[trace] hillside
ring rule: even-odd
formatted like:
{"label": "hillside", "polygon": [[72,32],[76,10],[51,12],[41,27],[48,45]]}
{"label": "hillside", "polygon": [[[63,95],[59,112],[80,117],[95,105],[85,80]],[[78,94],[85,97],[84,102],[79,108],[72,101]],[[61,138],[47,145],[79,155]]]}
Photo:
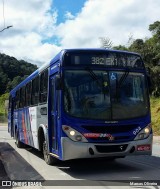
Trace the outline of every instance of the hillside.
{"label": "hillside", "polygon": [[7,56],[9,55],[1,54],[0,52],[0,96],[5,93],[10,91],[13,88],[25,78],[29,75],[38,68],[37,67],[37,66],[27,62],[23,60],[20,60],[20,61],[13,57]]}

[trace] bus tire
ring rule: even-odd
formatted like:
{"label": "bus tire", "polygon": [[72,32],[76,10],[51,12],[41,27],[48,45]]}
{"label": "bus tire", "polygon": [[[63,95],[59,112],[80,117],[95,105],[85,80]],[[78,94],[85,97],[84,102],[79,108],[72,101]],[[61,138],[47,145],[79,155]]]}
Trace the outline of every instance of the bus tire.
{"label": "bus tire", "polygon": [[47,145],[45,140],[43,143],[43,154],[45,162],[49,165],[52,165],[57,163],[58,159],[57,159],[49,154],[48,151]]}
{"label": "bus tire", "polygon": [[18,148],[22,148],[23,147],[23,143],[20,141],[19,140],[19,134],[18,130],[16,130],[15,139],[16,139],[15,143]]}

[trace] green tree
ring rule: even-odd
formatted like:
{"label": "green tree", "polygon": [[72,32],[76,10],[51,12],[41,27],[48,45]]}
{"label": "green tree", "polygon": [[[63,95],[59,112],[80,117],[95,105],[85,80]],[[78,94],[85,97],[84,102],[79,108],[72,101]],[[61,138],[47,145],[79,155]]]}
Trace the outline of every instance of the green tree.
{"label": "green tree", "polygon": [[6,92],[9,92],[10,91],[20,83],[28,76],[26,75],[23,77],[19,77],[21,76],[13,77],[15,78],[11,81],[9,81],[7,87]]}
{"label": "green tree", "polygon": [[152,87],[153,88],[152,93],[153,96],[158,97],[160,96],[160,87],[159,82],[160,84],[159,80],[160,76],[160,67],[158,66],[154,66],[153,68],[152,66],[151,73]]}
{"label": "green tree", "polygon": [[128,48],[124,46],[120,45],[118,46],[113,47],[114,50],[119,50],[128,51]]}
{"label": "green tree", "polygon": [[145,52],[144,41],[141,39],[136,39],[136,41],[135,39],[131,45],[130,44],[129,51],[131,51],[136,52],[141,54],[141,55],[143,58],[145,53],[144,50]]}
{"label": "green tree", "polygon": [[154,22],[155,23],[149,25],[149,30],[152,32],[153,36],[150,40],[152,41],[152,52],[154,56],[153,57],[153,65],[155,66],[160,64],[160,21],[158,21]]}
{"label": "green tree", "polygon": [[149,25],[149,32],[150,30],[153,34],[154,35],[159,38],[160,38],[160,21],[158,21],[154,22],[154,23]]}
{"label": "green tree", "polygon": [[6,74],[2,72],[0,72],[0,91],[1,93],[0,94],[3,94],[5,92],[7,83],[8,83],[8,78]]}
{"label": "green tree", "polygon": [[8,92],[12,89],[25,78],[26,78],[26,75],[29,75],[37,69],[37,66],[27,62],[23,60],[18,61],[16,58],[8,56],[9,55],[1,54],[0,52],[0,95],[6,93],[4,92]]}

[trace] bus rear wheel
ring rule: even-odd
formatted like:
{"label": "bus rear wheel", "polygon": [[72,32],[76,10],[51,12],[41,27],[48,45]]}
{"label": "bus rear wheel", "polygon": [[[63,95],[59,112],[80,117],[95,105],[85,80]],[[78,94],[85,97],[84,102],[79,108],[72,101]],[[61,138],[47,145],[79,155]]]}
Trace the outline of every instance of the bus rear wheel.
{"label": "bus rear wheel", "polygon": [[47,144],[45,140],[43,143],[43,153],[45,162],[49,165],[52,165],[57,163],[58,161],[58,160],[49,154],[48,151]]}

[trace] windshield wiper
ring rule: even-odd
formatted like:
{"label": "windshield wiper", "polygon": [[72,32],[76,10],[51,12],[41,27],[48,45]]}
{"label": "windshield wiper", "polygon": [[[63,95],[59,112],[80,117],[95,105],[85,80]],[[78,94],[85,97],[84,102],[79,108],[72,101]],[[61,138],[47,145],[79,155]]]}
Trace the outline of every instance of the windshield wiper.
{"label": "windshield wiper", "polygon": [[129,74],[129,70],[126,70],[121,77],[119,81],[118,83],[117,81],[116,90],[116,95],[117,101],[119,99],[120,95],[120,89],[127,78]]}
{"label": "windshield wiper", "polygon": [[85,67],[85,70],[88,71],[92,79],[95,80],[98,86],[103,89],[103,85],[102,84],[99,80],[98,76],[93,72],[94,71],[89,68],[89,67]]}
{"label": "windshield wiper", "polygon": [[121,77],[118,83],[118,88],[120,88],[128,76],[129,72],[129,70],[128,71],[127,69]]}

